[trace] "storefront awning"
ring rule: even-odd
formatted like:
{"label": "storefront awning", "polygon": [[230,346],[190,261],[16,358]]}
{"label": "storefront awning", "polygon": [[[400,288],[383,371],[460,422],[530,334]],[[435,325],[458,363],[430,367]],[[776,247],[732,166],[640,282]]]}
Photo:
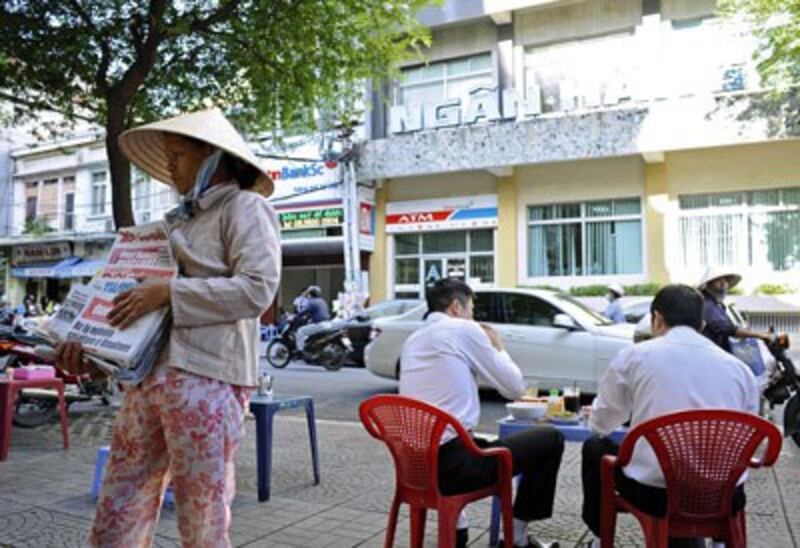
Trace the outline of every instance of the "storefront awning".
{"label": "storefront awning", "polygon": [[84,260],[79,257],[70,257],[60,261],[35,263],[26,265],[19,265],[11,269],[11,275],[20,278],[56,278],[63,279],[93,276],[96,272],[105,265],[105,261],[99,260]]}
{"label": "storefront awning", "polygon": [[55,261],[53,262],[42,262],[25,265],[19,265],[11,268],[11,276],[22,278],[48,278],[55,277],[55,268],[61,261]]}
{"label": "storefront awning", "polygon": [[[75,257],[62,261],[56,268],[56,277],[61,278],[68,278],[91,277],[99,270],[105,266],[105,261],[101,260],[85,260]],[[73,261],[68,263],[71,259]]]}

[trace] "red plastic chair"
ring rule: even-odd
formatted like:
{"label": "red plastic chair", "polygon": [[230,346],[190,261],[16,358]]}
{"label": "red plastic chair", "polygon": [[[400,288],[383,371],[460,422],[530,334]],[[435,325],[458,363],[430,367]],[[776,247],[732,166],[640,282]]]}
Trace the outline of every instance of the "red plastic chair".
{"label": "red plastic chair", "polygon": [[[409,503],[411,522],[411,547],[422,547],[427,509],[435,509],[438,514],[438,547],[449,548],[455,545],[457,519],[464,506],[478,499],[496,494],[500,497],[506,548],[513,547],[512,488],[512,459],[510,451],[504,448],[480,449],[466,430],[455,417],[427,403],[407,397],[392,395],[379,395],[362,402],[359,409],[360,419],[371,436],[386,443],[394,459],[396,472],[396,491],[391,507],[384,547],[389,548],[393,545],[400,503]],[[498,458],[498,480],[496,484],[469,493],[447,496],[441,494],[438,485],[438,452],[441,438],[446,428],[454,430],[468,451],[477,456]]]}
{"label": "red plastic chair", "polygon": [[[737,482],[746,469],[774,465],[779,455],[782,443],[780,431],[771,423],[755,415],[729,410],[694,410],[673,413],[649,420],[638,425],[625,436],[617,456],[605,456],[602,463],[601,548],[613,547],[617,511],[631,512],[642,525],[648,547],[668,547],[668,537],[711,537],[725,540],[727,547],[746,547],[746,523],[744,510],[733,515],[732,502]],[[655,518],[636,509],[614,490],[614,469],[629,465],[636,442],[645,438],[656,454],[665,479],[667,494],[667,512],[665,518]],[[753,455],[765,438],[769,440],[762,460],[752,459]]]}

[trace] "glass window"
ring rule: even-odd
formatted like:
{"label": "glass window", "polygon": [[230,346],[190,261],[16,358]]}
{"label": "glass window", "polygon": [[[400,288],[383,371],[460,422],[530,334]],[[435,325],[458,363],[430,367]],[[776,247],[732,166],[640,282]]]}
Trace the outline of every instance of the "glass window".
{"label": "glass window", "polygon": [[800,187],[790,188],[700,195],[703,199],[691,195],[679,197],[679,237],[683,267],[699,270],[709,264],[737,268],[746,268],[752,266],[769,265],[774,272],[800,269]]}
{"label": "glass window", "polygon": [[26,221],[33,220],[37,217],[37,197],[33,196],[26,197]]}
{"label": "glass window", "polygon": [[552,326],[555,315],[561,311],[545,301],[532,296],[520,294],[503,294],[503,298],[505,305],[505,317],[507,323],[534,326],[543,326],[548,327]]}
{"label": "glass window", "polygon": [[474,303],[474,319],[479,322],[502,323],[500,315],[497,312],[497,304],[499,297],[496,293],[490,292],[481,292],[475,294]]}
{"label": "glass window", "polygon": [[570,223],[568,224],[552,224],[537,226],[530,226],[529,231],[529,275],[534,277],[553,276],[579,276],[583,274],[581,223]]}
{"label": "glass window", "polygon": [[491,228],[486,230],[474,230],[470,231],[470,251],[475,252],[486,251],[491,252],[493,249],[493,234],[494,232]]}
{"label": "glass window", "polygon": [[74,198],[75,196],[73,192],[65,194],[65,203],[64,226],[64,230],[70,231],[74,229],[74,210],[75,202]]}
{"label": "glass window", "polygon": [[398,255],[415,254],[419,253],[419,236],[415,234],[399,234],[394,236],[395,252]]}
{"label": "glass window", "polygon": [[494,256],[490,255],[488,256],[472,256],[470,262],[470,272],[469,277],[473,279],[477,278],[482,283],[492,283],[494,280]]}
{"label": "glass window", "polygon": [[91,208],[92,214],[96,215],[105,213],[106,197],[106,186],[104,182],[102,183],[95,183],[92,187],[92,197]]}
{"label": "glass window", "polygon": [[558,204],[543,206],[533,206],[529,208],[528,250],[528,275],[532,277],[612,275],[623,274],[637,274],[642,272],[643,254],[641,203],[638,198],[594,201],[584,203]]}
{"label": "glass window", "polygon": [[467,231],[444,231],[438,232],[426,233],[422,235],[422,253],[438,253],[461,252],[466,252]]}
{"label": "glass window", "polygon": [[460,98],[465,102],[471,90],[479,86],[491,85],[492,81],[491,64],[491,53],[483,53],[478,55],[451,60],[436,62],[421,66],[403,69],[396,98],[396,104],[429,104],[439,102],[447,99]]}
{"label": "glass window", "polygon": [[397,284],[419,284],[419,260],[415,258],[411,259],[396,259],[396,265],[395,276]]}
{"label": "glass window", "polygon": [[415,234],[398,234],[394,236],[394,251],[395,281],[394,296],[407,295],[416,290],[415,296],[421,299],[424,295],[424,286],[444,276],[465,280],[475,286],[491,286],[495,281],[494,228],[473,230],[449,231]]}

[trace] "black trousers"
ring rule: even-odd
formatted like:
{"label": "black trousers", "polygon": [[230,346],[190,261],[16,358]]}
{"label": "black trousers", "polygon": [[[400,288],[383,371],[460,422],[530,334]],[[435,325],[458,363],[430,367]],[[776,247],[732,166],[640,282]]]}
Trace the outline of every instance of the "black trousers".
{"label": "black trousers", "polygon": [[[563,436],[555,429],[548,427],[537,427],[491,443],[479,438],[474,438],[479,447],[507,447],[512,455],[514,474],[523,473],[514,502],[513,512],[515,518],[526,521],[546,519],[552,516],[556,487],[557,476],[564,448]],[[441,492],[446,495],[458,494],[486,487],[497,481],[497,459],[474,456],[465,449],[461,441],[457,438],[447,442],[440,447],[438,477]]]}
{"label": "black trousers", "polygon": [[[604,455],[617,455],[620,446],[608,438],[595,436],[584,442],[582,450],[582,466],[583,500],[582,516],[584,521],[596,536],[600,536],[601,482],[601,463]],[[615,486],[622,496],[639,510],[656,517],[666,516],[667,506],[666,489],[643,484],[624,475],[618,468],[615,472]],[[744,508],[746,499],[743,487],[740,485],[734,493],[733,509],[736,513]],[[696,539],[670,539],[670,547],[693,547],[698,545]]]}

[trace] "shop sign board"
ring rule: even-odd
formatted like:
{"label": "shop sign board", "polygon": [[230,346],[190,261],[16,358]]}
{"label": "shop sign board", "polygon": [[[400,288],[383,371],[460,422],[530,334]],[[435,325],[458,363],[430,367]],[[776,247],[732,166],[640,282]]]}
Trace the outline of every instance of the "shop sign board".
{"label": "shop sign board", "polygon": [[340,206],[339,207],[323,208],[309,209],[279,212],[281,230],[315,229],[341,225],[343,221],[343,210]]}
{"label": "shop sign board", "polygon": [[374,251],[375,243],[375,209],[374,204],[365,201],[361,201],[359,207],[359,246],[362,251]]}
{"label": "shop sign board", "polygon": [[342,198],[342,190],[341,183],[342,177],[340,164],[334,161],[324,162],[284,162],[271,161],[265,163],[265,168],[273,180],[275,189],[270,201],[278,208],[302,206],[303,204],[341,202]]}
{"label": "shop sign board", "polygon": [[388,203],[386,207],[386,232],[391,233],[478,228],[497,226],[497,195],[478,195],[443,199],[421,200]]}
{"label": "shop sign board", "polygon": [[[656,99],[648,89],[638,92],[625,90],[621,82],[599,82],[596,89],[580,88],[570,81],[564,80],[546,89],[536,84],[531,84],[524,90],[512,88],[501,89],[497,86],[478,86],[470,91],[467,99],[453,98],[434,103],[398,105],[389,108],[390,134],[402,134],[425,130],[474,125],[480,123],[515,120],[520,121],[552,112],[567,112],[586,109],[590,110],[614,107],[623,103],[645,103]],[[712,92],[725,92],[740,91],[746,89],[744,70],[741,66],[724,66],[719,84]],[[554,110],[552,105],[559,105]]]}
{"label": "shop sign board", "polygon": [[38,263],[59,261],[72,255],[69,242],[57,242],[55,243],[47,243],[17,246],[13,248],[12,257],[12,266]]}

